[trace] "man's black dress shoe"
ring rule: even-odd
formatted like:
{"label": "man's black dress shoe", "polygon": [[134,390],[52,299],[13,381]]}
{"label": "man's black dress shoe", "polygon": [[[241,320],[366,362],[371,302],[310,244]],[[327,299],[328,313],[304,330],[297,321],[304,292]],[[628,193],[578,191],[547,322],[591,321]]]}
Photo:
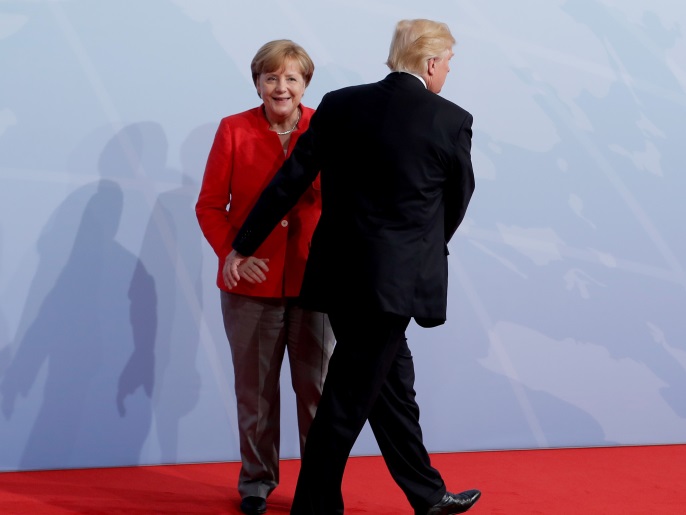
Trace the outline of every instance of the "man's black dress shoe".
{"label": "man's black dress shoe", "polygon": [[439,502],[427,511],[427,515],[449,515],[463,513],[470,509],[480,497],[482,493],[478,490],[468,490],[457,494],[453,493],[447,492]]}
{"label": "man's black dress shoe", "polygon": [[242,499],[240,506],[242,512],[247,515],[260,515],[265,513],[267,509],[266,499],[256,496],[248,496]]}

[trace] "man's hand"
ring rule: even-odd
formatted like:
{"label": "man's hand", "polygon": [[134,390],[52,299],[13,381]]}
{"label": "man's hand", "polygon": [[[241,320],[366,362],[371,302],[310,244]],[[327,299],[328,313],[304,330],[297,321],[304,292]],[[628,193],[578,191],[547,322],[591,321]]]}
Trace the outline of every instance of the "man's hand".
{"label": "man's hand", "polygon": [[240,254],[233,249],[226,258],[224,264],[222,273],[224,282],[229,289],[231,289],[236,286],[241,278],[253,284],[263,282],[266,278],[265,271],[267,273],[269,269],[266,263],[270,260],[266,258],[259,258],[252,256],[247,257]]}

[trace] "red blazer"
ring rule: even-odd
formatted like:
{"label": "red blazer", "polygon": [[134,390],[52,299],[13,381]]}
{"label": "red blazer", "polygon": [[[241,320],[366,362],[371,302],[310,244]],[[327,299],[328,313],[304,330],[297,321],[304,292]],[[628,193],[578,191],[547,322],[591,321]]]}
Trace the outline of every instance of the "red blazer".
{"label": "red blazer", "polygon": [[[222,270],[225,258],[232,249],[231,243],[260,194],[286,159],[278,135],[269,129],[269,124],[261,106],[222,119],[209,154],[197,203],[195,209],[200,227],[206,239],[218,257],[217,287],[228,292],[222,277]],[[320,185],[318,176],[297,203],[281,220],[253,255],[262,258],[269,258],[267,280],[260,284],[251,284],[245,280],[229,291],[234,293],[260,297],[295,297],[299,295],[313,232],[321,213]],[[292,133],[287,154],[290,154],[299,136],[307,129],[314,110],[301,105],[302,113],[297,130]]]}

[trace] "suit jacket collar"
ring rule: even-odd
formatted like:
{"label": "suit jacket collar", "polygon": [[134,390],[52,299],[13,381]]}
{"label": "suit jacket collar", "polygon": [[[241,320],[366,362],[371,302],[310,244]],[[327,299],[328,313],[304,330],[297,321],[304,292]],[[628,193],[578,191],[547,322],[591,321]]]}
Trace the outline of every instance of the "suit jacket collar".
{"label": "suit jacket collar", "polygon": [[415,86],[422,89],[426,90],[427,89],[424,83],[420,79],[413,75],[409,73],[405,72],[391,72],[385,77],[384,81],[386,81],[409,86]]}

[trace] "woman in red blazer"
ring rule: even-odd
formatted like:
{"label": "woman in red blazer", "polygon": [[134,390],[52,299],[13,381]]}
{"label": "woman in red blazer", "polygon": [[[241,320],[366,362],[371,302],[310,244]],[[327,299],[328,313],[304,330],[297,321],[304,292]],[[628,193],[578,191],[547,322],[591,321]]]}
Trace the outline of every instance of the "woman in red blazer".
{"label": "woman in red blazer", "polygon": [[[233,361],[242,465],[237,488],[242,499],[241,510],[248,515],[265,513],[267,496],[276,488],[279,478],[280,410],[280,369],[287,348],[292,382],[296,397],[301,452],[320,397],[334,343],[333,335],[327,316],[320,312],[303,309],[297,304],[312,235],[321,213],[321,198],[318,178],[257,249],[255,256],[266,260],[266,266],[259,260],[247,261],[239,271],[245,280],[230,292],[224,281],[222,271],[234,237],[262,191],[290,153],[300,135],[307,129],[314,110],[301,104],[301,99],[313,75],[314,64],[303,48],[289,40],[276,40],[267,43],[259,49],[251,64],[252,78],[263,105],[222,119],[210,151],[195,211],[201,230],[218,257],[217,285],[220,290],[222,313]],[[261,267],[269,267],[264,281],[254,281],[255,273],[264,276]]]}

